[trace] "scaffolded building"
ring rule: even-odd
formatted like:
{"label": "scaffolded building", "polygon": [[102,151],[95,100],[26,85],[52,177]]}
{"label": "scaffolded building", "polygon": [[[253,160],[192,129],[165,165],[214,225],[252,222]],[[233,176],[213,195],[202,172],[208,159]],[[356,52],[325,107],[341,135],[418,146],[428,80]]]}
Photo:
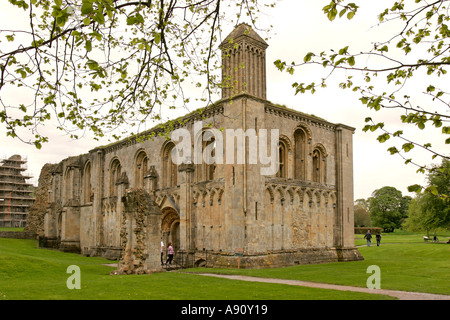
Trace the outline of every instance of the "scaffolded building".
{"label": "scaffolded building", "polygon": [[27,160],[19,155],[14,155],[7,159],[5,158],[0,161],[0,227],[25,227],[27,214],[30,206],[34,203],[33,192],[31,188],[32,184],[26,182],[32,177],[25,174]]}

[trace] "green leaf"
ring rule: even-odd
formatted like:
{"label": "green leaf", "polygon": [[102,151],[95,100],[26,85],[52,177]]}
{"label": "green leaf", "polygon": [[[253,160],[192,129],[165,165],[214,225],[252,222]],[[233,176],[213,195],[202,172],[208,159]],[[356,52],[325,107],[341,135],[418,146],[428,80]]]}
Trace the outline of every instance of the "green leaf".
{"label": "green leaf", "polygon": [[97,11],[94,17],[93,16],[93,20],[97,22],[98,24],[103,25],[105,22],[105,20],[102,10],[100,11],[101,10]]}
{"label": "green leaf", "polygon": [[330,21],[333,21],[336,17],[337,13],[337,9],[335,8],[331,9],[328,13],[327,16]]}
{"label": "green leaf", "polygon": [[409,188],[407,188],[409,192],[417,192],[417,193],[421,191],[422,190],[422,186],[418,185],[419,184],[416,184],[412,185],[407,187]]}
{"label": "green leaf", "polygon": [[81,8],[81,14],[84,15],[88,15],[92,13],[94,9],[93,6],[93,4],[88,0],[83,0],[83,2]]}
{"label": "green leaf", "polygon": [[127,25],[132,25],[136,23],[137,21],[136,17],[134,16],[131,16],[127,17]]}
{"label": "green leaf", "polygon": [[390,153],[392,155],[400,152],[398,150],[396,147],[391,147],[387,149]]}
{"label": "green leaf", "polygon": [[314,56],[315,56],[314,53],[310,52],[304,57],[304,61],[305,63],[310,61],[313,55]]}
{"label": "green leaf", "polygon": [[346,54],[348,50],[348,46],[345,47],[339,50],[339,54],[342,55]]}
{"label": "green leaf", "polygon": [[88,17],[87,17],[83,19],[83,24],[86,26],[88,26],[91,22],[90,18]]}
{"label": "green leaf", "polygon": [[159,33],[155,33],[154,36],[154,40],[156,44],[159,44],[161,40],[161,34]]}
{"label": "green leaf", "polygon": [[402,145],[402,149],[406,152],[408,152],[414,148],[414,145],[411,143],[406,143]]}
{"label": "green leaf", "polygon": [[390,139],[390,135],[387,133],[385,133],[383,134],[379,136],[378,136],[377,140],[381,143],[383,143],[388,140]]}
{"label": "green leaf", "polygon": [[438,194],[439,196],[439,193],[436,185],[431,185],[429,186],[425,189],[426,191],[431,193],[432,194],[437,196]]}
{"label": "green leaf", "polygon": [[347,60],[350,66],[354,66],[355,64],[355,60],[354,56],[352,56],[347,59],[349,60]]}
{"label": "green leaf", "polygon": [[87,40],[85,46],[85,47],[87,51],[88,52],[92,51],[92,44],[90,40]]}

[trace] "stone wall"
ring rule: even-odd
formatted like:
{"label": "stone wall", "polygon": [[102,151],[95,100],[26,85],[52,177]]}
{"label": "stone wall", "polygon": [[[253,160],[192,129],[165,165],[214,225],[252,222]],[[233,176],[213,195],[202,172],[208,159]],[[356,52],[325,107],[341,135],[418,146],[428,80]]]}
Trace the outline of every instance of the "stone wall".
{"label": "stone wall", "polygon": [[44,236],[44,217],[47,210],[49,194],[49,190],[51,190],[51,172],[58,166],[54,164],[45,164],[41,170],[35,195],[35,200],[34,204],[30,207],[29,212],[27,218],[27,222],[26,226],[24,230],[26,231],[33,232],[40,236]]}
{"label": "stone wall", "polygon": [[0,231],[0,238],[4,238],[23,239],[36,239],[36,234],[32,231],[25,232],[19,231]]}

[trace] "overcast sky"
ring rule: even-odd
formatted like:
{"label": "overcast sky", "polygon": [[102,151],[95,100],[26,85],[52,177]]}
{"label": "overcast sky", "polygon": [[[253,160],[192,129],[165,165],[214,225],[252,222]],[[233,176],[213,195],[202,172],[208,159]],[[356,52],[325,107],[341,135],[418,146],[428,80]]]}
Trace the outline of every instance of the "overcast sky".
{"label": "overcast sky", "polygon": [[[361,131],[365,124],[364,119],[370,115],[376,122],[385,121],[387,129],[393,132],[400,129],[411,133],[410,137],[421,142],[430,142],[442,152],[449,154],[448,146],[441,142],[442,138],[438,130],[429,130],[421,131],[416,128],[409,129],[400,123],[398,112],[390,111],[372,112],[362,105],[357,94],[337,88],[337,84],[342,80],[336,77],[330,79],[327,89],[321,89],[313,95],[309,93],[295,96],[291,86],[293,82],[306,83],[320,80],[321,76],[327,74],[323,68],[300,68],[292,75],[280,73],[274,66],[273,61],[280,59],[289,63],[293,61],[300,62],[308,52],[319,52],[331,49],[339,49],[348,45],[351,52],[357,52],[370,49],[372,42],[388,40],[395,25],[387,25],[377,26],[377,15],[392,1],[360,1],[364,5],[350,22],[344,18],[329,22],[321,10],[330,1],[286,0],[279,2],[276,8],[261,17],[258,23],[261,28],[273,27],[269,34],[267,54],[267,99],[273,103],[282,104],[299,111],[316,115],[334,123],[342,123],[356,128],[354,136],[354,199],[369,197],[374,190],[386,186],[392,186],[402,191],[404,195],[409,194],[406,187],[416,183],[423,184],[426,176],[416,173],[417,168],[412,165],[405,165],[404,160],[397,156],[390,156],[386,149],[393,144],[392,139],[382,145],[375,139],[380,133],[366,133]],[[99,145],[107,144],[107,141],[98,142],[88,138],[73,141],[51,127],[45,128],[51,141],[43,145],[42,149],[38,150],[17,140],[6,137],[4,128],[0,126],[0,156],[7,157],[18,153],[28,158],[28,171],[35,177],[32,182],[37,183],[40,170],[45,163],[56,163],[68,157],[85,153]],[[431,163],[431,155],[427,153],[413,152],[414,160]],[[12,21],[17,18],[2,9],[0,13],[1,21]],[[224,28],[224,38],[234,27],[230,25]],[[448,76],[441,81],[449,81]],[[402,143],[396,143],[399,149]],[[419,83],[424,79],[418,79]]]}

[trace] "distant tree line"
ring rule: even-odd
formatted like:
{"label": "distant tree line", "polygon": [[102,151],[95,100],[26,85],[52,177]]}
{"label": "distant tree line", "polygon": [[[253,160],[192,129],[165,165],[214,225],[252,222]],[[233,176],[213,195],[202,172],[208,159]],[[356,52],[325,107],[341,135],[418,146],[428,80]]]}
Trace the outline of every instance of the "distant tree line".
{"label": "distant tree line", "polygon": [[414,198],[407,196],[403,196],[402,192],[393,187],[388,186],[375,190],[368,199],[358,199],[355,201],[354,208],[355,217],[354,221],[355,227],[381,227],[384,232],[393,232],[394,229],[405,228],[411,231],[424,231],[428,233],[440,229],[450,229],[450,160],[444,159],[441,164],[434,166],[427,176],[427,180],[428,186],[426,191],[418,192]]}

